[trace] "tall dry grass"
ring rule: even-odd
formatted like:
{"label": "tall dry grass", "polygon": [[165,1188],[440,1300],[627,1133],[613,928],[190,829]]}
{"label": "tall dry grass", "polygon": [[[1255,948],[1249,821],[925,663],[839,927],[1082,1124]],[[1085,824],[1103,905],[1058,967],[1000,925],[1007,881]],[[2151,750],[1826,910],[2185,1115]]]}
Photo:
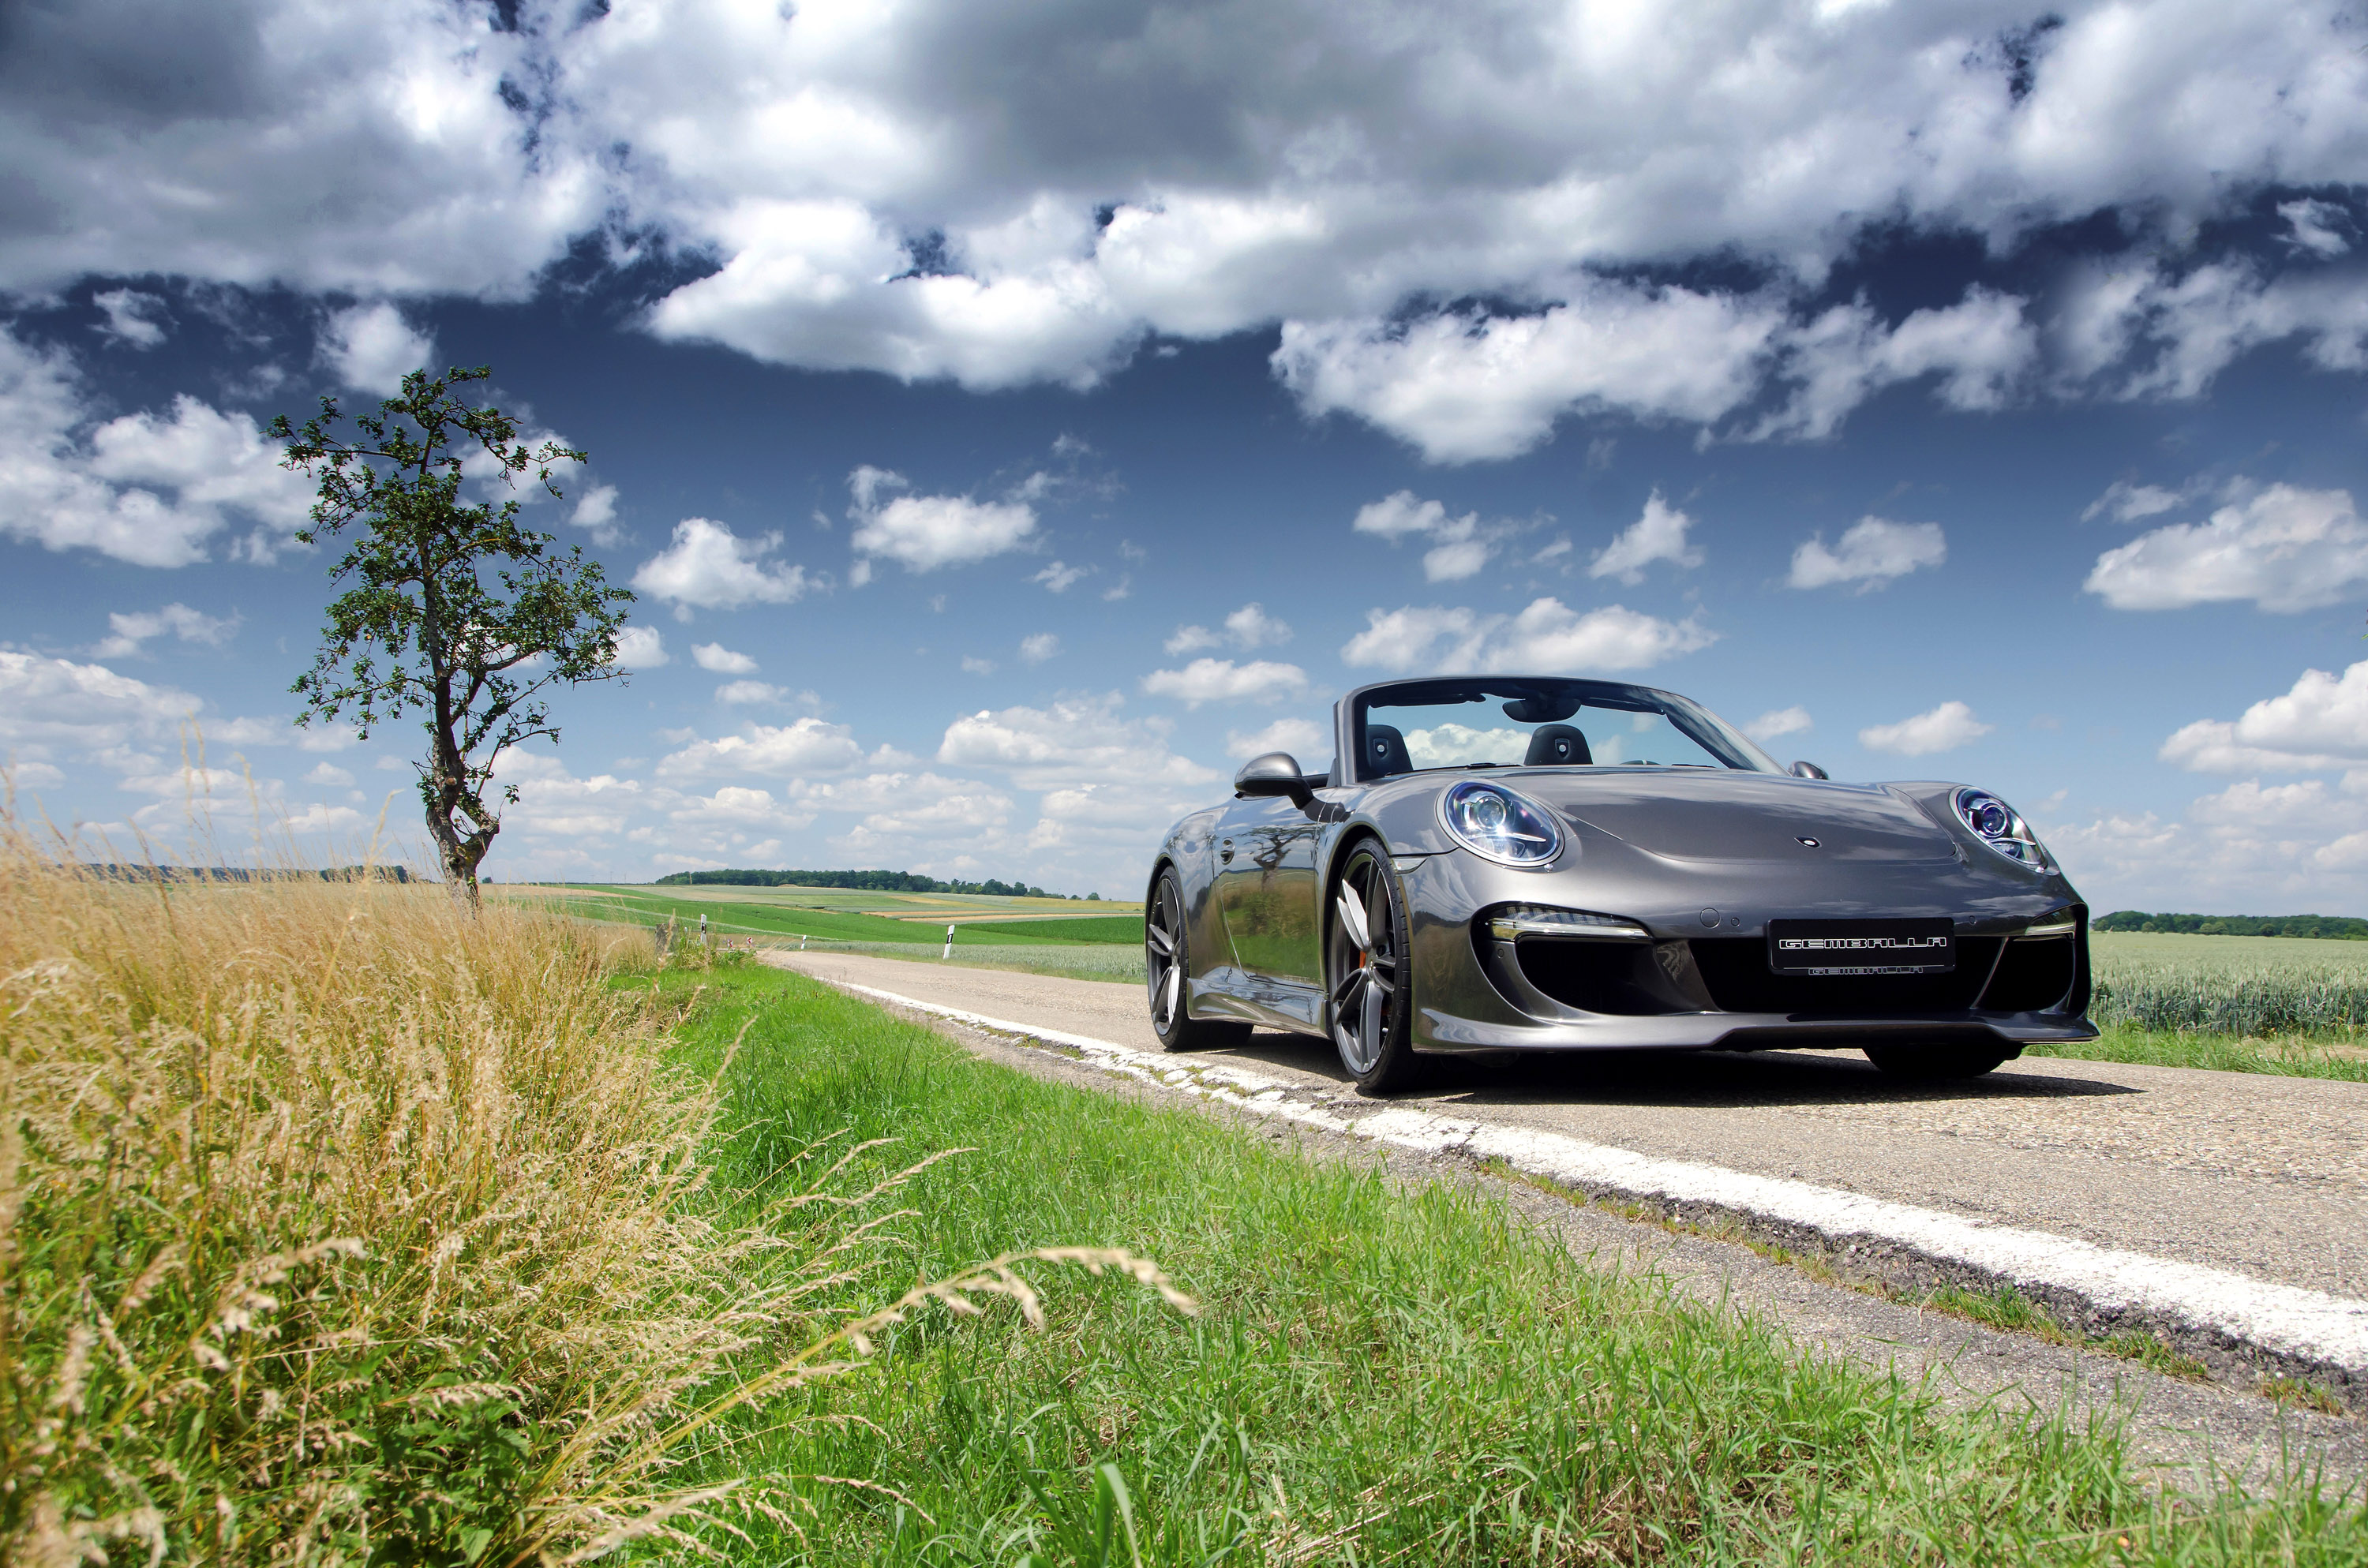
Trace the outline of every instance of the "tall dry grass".
{"label": "tall dry grass", "polygon": [[[759,1226],[720,1226],[704,1158],[717,1104],[712,1085],[668,1071],[652,994],[619,990],[581,927],[501,907],[472,922],[434,888],[299,881],[241,886],[127,882],[82,872],[11,821],[0,821],[0,1560],[43,1566],[117,1561],[505,1562],[581,1558],[676,1529],[718,1496],[669,1489],[668,1471],[716,1415],[825,1370],[912,1306],[988,1291],[1034,1301],[1007,1258],[850,1319],[845,1287],[877,1261],[886,1182],[848,1193],[849,1150],[809,1150],[814,1177]],[[1080,1253],[1055,1260],[1117,1266],[1164,1290],[1155,1268],[1119,1253]]]}

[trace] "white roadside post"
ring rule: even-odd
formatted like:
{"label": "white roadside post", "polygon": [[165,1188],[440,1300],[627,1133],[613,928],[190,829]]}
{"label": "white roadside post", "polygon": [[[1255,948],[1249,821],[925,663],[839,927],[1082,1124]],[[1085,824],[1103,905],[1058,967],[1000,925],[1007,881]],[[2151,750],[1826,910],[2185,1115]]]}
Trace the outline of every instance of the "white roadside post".
{"label": "white roadside post", "polygon": [[946,943],[941,957],[945,960],[951,959],[956,926],[951,923],[947,928]]}

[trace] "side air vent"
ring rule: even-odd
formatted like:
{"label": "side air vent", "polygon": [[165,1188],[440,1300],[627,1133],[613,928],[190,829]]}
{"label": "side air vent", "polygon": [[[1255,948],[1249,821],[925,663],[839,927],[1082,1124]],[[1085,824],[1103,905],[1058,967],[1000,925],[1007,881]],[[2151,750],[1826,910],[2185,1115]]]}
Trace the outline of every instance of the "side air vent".
{"label": "side air vent", "polygon": [[2017,1012],[2047,1011],[2057,1007],[2066,998],[2077,977],[2076,940],[2069,935],[2057,937],[2013,939],[2006,943],[2006,951],[1978,1005],[1984,1010]]}

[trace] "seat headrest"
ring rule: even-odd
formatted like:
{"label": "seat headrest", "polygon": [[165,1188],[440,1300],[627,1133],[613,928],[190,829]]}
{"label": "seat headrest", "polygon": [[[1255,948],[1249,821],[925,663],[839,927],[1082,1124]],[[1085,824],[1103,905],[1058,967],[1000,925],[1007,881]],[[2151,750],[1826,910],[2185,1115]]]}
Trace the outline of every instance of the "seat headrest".
{"label": "seat headrest", "polygon": [[1373,724],[1366,728],[1360,773],[1366,778],[1372,778],[1413,771],[1410,757],[1401,733],[1393,726]]}
{"label": "seat headrest", "polygon": [[1524,767],[1592,765],[1591,752],[1584,733],[1571,725],[1554,723],[1542,726],[1532,733],[1524,759]]}

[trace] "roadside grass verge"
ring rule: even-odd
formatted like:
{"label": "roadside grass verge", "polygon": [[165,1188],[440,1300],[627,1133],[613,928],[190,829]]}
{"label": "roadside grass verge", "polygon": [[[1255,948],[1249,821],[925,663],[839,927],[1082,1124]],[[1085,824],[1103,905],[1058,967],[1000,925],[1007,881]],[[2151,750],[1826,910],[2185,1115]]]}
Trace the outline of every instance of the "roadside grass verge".
{"label": "roadside grass verge", "polygon": [[2359,1504],[2297,1479],[2271,1495],[2169,1496],[2140,1480],[2115,1428],[1994,1407],[1953,1412],[1912,1383],[1869,1374],[1789,1343],[1762,1324],[1687,1302],[1656,1281],[1591,1268],[1488,1197],[1442,1184],[1406,1190],[1367,1167],[1309,1159],[1199,1116],[1032,1079],[976,1060],[946,1040],[790,972],[719,971],[711,1002],[678,1035],[686,1062],[704,1071],[748,1028],[724,1082],[723,1180],[751,1211],[771,1199],[785,1153],[826,1131],[904,1141],[884,1157],[963,1146],[910,1185],[906,1268],[925,1278],[992,1249],[1054,1239],[1127,1244],[1157,1258],[1204,1309],[1187,1322],[1129,1290],[1065,1288],[1039,1333],[1003,1323],[918,1323],[894,1332],[867,1369],[766,1407],[717,1438],[693,1479],[751,1471],[782,1478],[778,1517],[721,1548],[735,1561],[824,1564],[1734,1562],[2368,1562],[2368,1524]]}
{"label": "roadside grass verge", "polygon": [[[1589,1197],[1501,1161],[1490,1160],[1482,1165],[1491,1174],[1577,1204],[1601,1209],[1634,1222],[1656,1225],[1666,1231],[1739,1245],[1773,1263],[1793,1268],[1824,1285],[1851,1290],[1911,1307],[1937,1312],[2009,1332],[2028,1333],[2047,1342],[2136,1361],[2159,1373],[2192,1381],[2209,1381],[2211,1369],[2153,1335],[2133,1331],[2098,1336],[2062,1323],[2043,1305],[2009,1284],[1980,1292],[1952,1286],[1926,1290],[1906,1290],[1839,1267],[1830,1253],[1774,1243],[1732,1221],[1706,1222],[1677,1218],[1652,1205]],[[2345,1408],[2337,1403],[2329,1409],[2315,1403],[2308,1407],[2340,1415]],[[2321,1389],[2319,1399],[2333,1399]]]}
{"label": "roadside grass verge", "polygon": [[2100,1039],[2092,1042],[2026,1046],[2026,1055],[2307,1077],[2368,1083],[2368,1051],[2358,1036],[2329,1038],[2301,1035],[2239,1037],[2214,1033],[2148,1029],[2123,1023],[2100,1023]]}

